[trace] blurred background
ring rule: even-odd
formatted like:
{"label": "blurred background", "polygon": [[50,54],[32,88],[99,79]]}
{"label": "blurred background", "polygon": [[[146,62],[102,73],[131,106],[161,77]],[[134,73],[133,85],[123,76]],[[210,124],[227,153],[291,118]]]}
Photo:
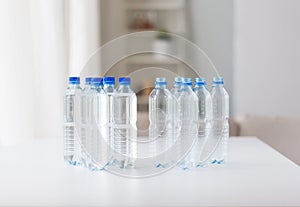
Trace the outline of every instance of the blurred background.
{"label": "blurred background", "polygon": [[[225,79],[225,86],[230,96],[231,136],[256,136],[294,161],[300,164],[300,127],[300,94],[297,89],[300,78],[300,39],[300,12],[300,0],[253,0],[249,1],[235,0],[72,0],[0,0],[0,88],[1,92],[0,113],[0,147],[24,142],[37,138],[62,138],[62,97],[67,84],[67,76],[72,75],[79,75],[90,57],[100,46],[122,35],[140,31],[157,31],[151,42],[153,48],[159,48],[165,51],[176,52],[181,56],[187,55],[181,45],[164,32],[174,33],[190,40],[204,50],[214,63],[219,72]],[[106,75],[121,76],[142,68],[165,68],[181,76],[194,77],[198,75],[182,62],[169,56],[148,54],[140,54],[121,61],[114,65]],[[147,96],[151,89],[139,92],[139,111],[147,111]],[[139,44],[149,44],[148,40],[140,39]],[[146,85],[153,80],[145,78]],[[103,68],[99,68],[99,75]]]}

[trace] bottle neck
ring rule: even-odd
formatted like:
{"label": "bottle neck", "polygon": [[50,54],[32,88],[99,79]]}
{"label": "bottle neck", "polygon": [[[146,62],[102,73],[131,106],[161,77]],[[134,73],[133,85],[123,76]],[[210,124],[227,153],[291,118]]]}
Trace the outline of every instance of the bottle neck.
{"label": "bottle neck", "polygon": [[155,88],[162,89],[166,89],[166,84],[157,84],[156,83]]}
{"label": "bottle neck", "polygon": [[105,84],[104,83],[103,88],[113,88],[114,90],[114,87],[115,89],[114,84]]}
{"label": "bottle neck", "polygon": [[192,87],[192,84],[187,83],[183,83],[182,86],[183,87]]}
{"label": "bottle neck", "polygon": [[130,84],[120,84],[118,88],[115,90],[119,93],[131,93],[132,91],[130,87]]}
{"label": "bottle neck", "polygon": [[191,90],[192,92],[192,86],[187,84],[182,84],[181,89],[183,91],[187,91]]}
{"label": "bottle neck", "polygon": [[121,89],[130,89],[130,84],[120,84],[119,87]]}
{"label": "bottle neck", "polygon": [[91,89],[99,89],[100,87],[100,85],[91,85]]}
{"label": "bottle neck", "polygon": [[75,84],[71,83],[71,85],[70,83],[68,87],[71,89],[76,89],[80,88],[80,84]]}
{"label": "bottle neck", "polygon": [[86,84],[85,87],[86,89],[89,88],[87,89],[91,88],[91,84]]}
{"label": "bottle neck", "polygon": [[174,88],[179,88],[183,85],[181,83],[174,83]]}
{"label": "bottle neck", "polygon": [[216,88],[223,88],[224,85],[222,84],[213,84],[213,86],[211,87]]}
{"label": "bottle neck", "polygon": [[196,84],[195,87],[195,89],[205,89],[206,88],[205,85],[202,85],[198,84],[200,85]]}

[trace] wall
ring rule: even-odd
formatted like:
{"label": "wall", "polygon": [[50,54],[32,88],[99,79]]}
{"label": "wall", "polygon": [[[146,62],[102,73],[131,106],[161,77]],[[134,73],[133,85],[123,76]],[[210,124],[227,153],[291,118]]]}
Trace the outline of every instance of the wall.
{"label": "wall", "polygon": [[16,0],[12,1],[0,1],[0,68],[1,75],[0,78],[0,90],[1,94],[0,109],[0,145],[8,145],[27,140],[32,138],[34,134],[34,123],[33,112],[34,97],[32,93],[34,86],[32,81],[33,61],[32,36],[30,22],[30,5],[28,0]]}
{"label": "wall", "polygon": [[0,102],[0,145],[11,145],[37,138],[48,137],[61,139],[62,135],[62,98],[65,88],[67,72],[66,66],[65,41],[63,10],[63,2],[60,0],[42,1],[36,0],[11,0],[9,1],[0,1],[0,90],[2,98]]}
{"label": "wall", "polygon": [[225,78],[225,86],[230,95],[231,103],[230,113],[233,114],[234,102],[232,101],[234,96],[233,85],[233,75],[234,71],[233,66],[233,36],[234,32],[233,27],[234,4],[233,0],[187,0],[188,5],[187,10],[189,30],[190,35],[189,38],[191,40],[203,49],[215,64],[220,75]]}
{"label": "wall", "polygon": [[30,81],[34,80],[34,90],[29,92],[34,95],[34,113],[30,115],[33,116],[35,121],[34,123],[35,133],[34,137],[40,138],[49,137],[56,137],[60,139],[62,136],[62,98],[66,87],[68,70],[67,69],[67,61],[64,19],[64,2],[60,0],[43,1],[37,0],[29,0],[31,22],[30,27],[32,35],[30,38],[32,38],[33,58],[30,60],[34,62],[34,69],[27,80]]}
{"label": "wall", "polygon": [[269,115],[300,116],[300,93],[298,89],[300,78],[300,54],[299,50],[300,46],[300,26],[299,22],[300,16],[300,1],[296,0],[259,0],[243,1],[235,0],[235,7],[235,89],[235,110],[236,114],[243,113],[250,113],[264,115]]}
{"label": "wall", "polygon": [[[82,70],[92,54],[98,49],[101,43],[101,31],[100,29],[101,23],[100,19],[101,1],[97,0],[77,0],[75,1],[71,0],[62,1],[65,3],[65,10],[64,8],[66,24],[65,25],[67,45],[69,76],[78,76],[80,73],[87,72]],[[93,75],[97,75],[96,71]]]}
{"label": "wall", "polygon": [[124,6],[125,1],[113,0],[101,0],[101,16],[100,14],[101,22],[101,45],[102,45],[120,36],[125,34],[126,32],[127,26],[122,22],[126,22],[123,20],[124,16],[124,10],[125,4]]}

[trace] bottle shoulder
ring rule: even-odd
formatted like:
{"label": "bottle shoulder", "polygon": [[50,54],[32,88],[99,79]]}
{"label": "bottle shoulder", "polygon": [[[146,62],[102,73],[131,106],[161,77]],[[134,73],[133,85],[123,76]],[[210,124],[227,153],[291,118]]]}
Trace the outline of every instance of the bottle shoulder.
{"label": "bottle shoulder", "polygon": [[186,91],[180,92],[178,99],[179,100],[186,101],[184,100],[189,100],[189,101],[193,100],[198,101],[198,97],[191,89],[190,91]]}
{"label": "bottle shoulder", "polygon": [[107,87],[106,84],[103,88],[104,92],[107,93],[114,93],[116,89],[112,86],[108,85]]}
{"label": "bottle shoulder", "polygon": [[81,93],[82,91],[81,87],[80,86],[76,87],[70,87],[70,86],[66,89],[65,94],[67,95],[71,95],[77,93]]}
{"label": "bottle shoulder", "polygon": [[150,94],[149,97],[151,97],[162,96],[167,97],[172,95],[170,91],[167,89],[158,88],[154,88]]}
{"label": "bottle shoulder", "polygon": [[229,96],[225,88],[223,87],[214,87],[216,88],[212,88],[211,95],[213,97],[217,96],[221,96],[227,98],[229,98]]}
{"label": "bottle shoulder", "polygon": [[199,97],[208,97],[209,96],[210,98],[211,95],[209,91],[205,88],[203,89],[194,90],[195,94]]}
{"label": "bottle shoulder", "polygon": [[98,89],[99,93],[106,93],[104,89],[102,88],[100,88]]}
{"label": "bottle shoulder", "polygon": [[130,88],[128,87],[124,88],[126,87],[122,88],[124,87],[118,87],[114,92],[117,94],[123,93],[130,94],[135,94],[135,92]]}

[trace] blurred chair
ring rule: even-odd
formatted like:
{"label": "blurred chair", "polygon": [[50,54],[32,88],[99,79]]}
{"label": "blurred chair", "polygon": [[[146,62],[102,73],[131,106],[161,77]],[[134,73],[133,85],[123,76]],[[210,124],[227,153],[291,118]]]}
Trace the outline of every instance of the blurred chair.
{"label": "blurred chair", "polygon": [[253,115],[239,115],[234,120],[234,124],[237,124],[238,134],[240,136],[255,136],[269,145],[287,157],[295,162],[300,165],[300,118],[278,117],[263,116]]}

